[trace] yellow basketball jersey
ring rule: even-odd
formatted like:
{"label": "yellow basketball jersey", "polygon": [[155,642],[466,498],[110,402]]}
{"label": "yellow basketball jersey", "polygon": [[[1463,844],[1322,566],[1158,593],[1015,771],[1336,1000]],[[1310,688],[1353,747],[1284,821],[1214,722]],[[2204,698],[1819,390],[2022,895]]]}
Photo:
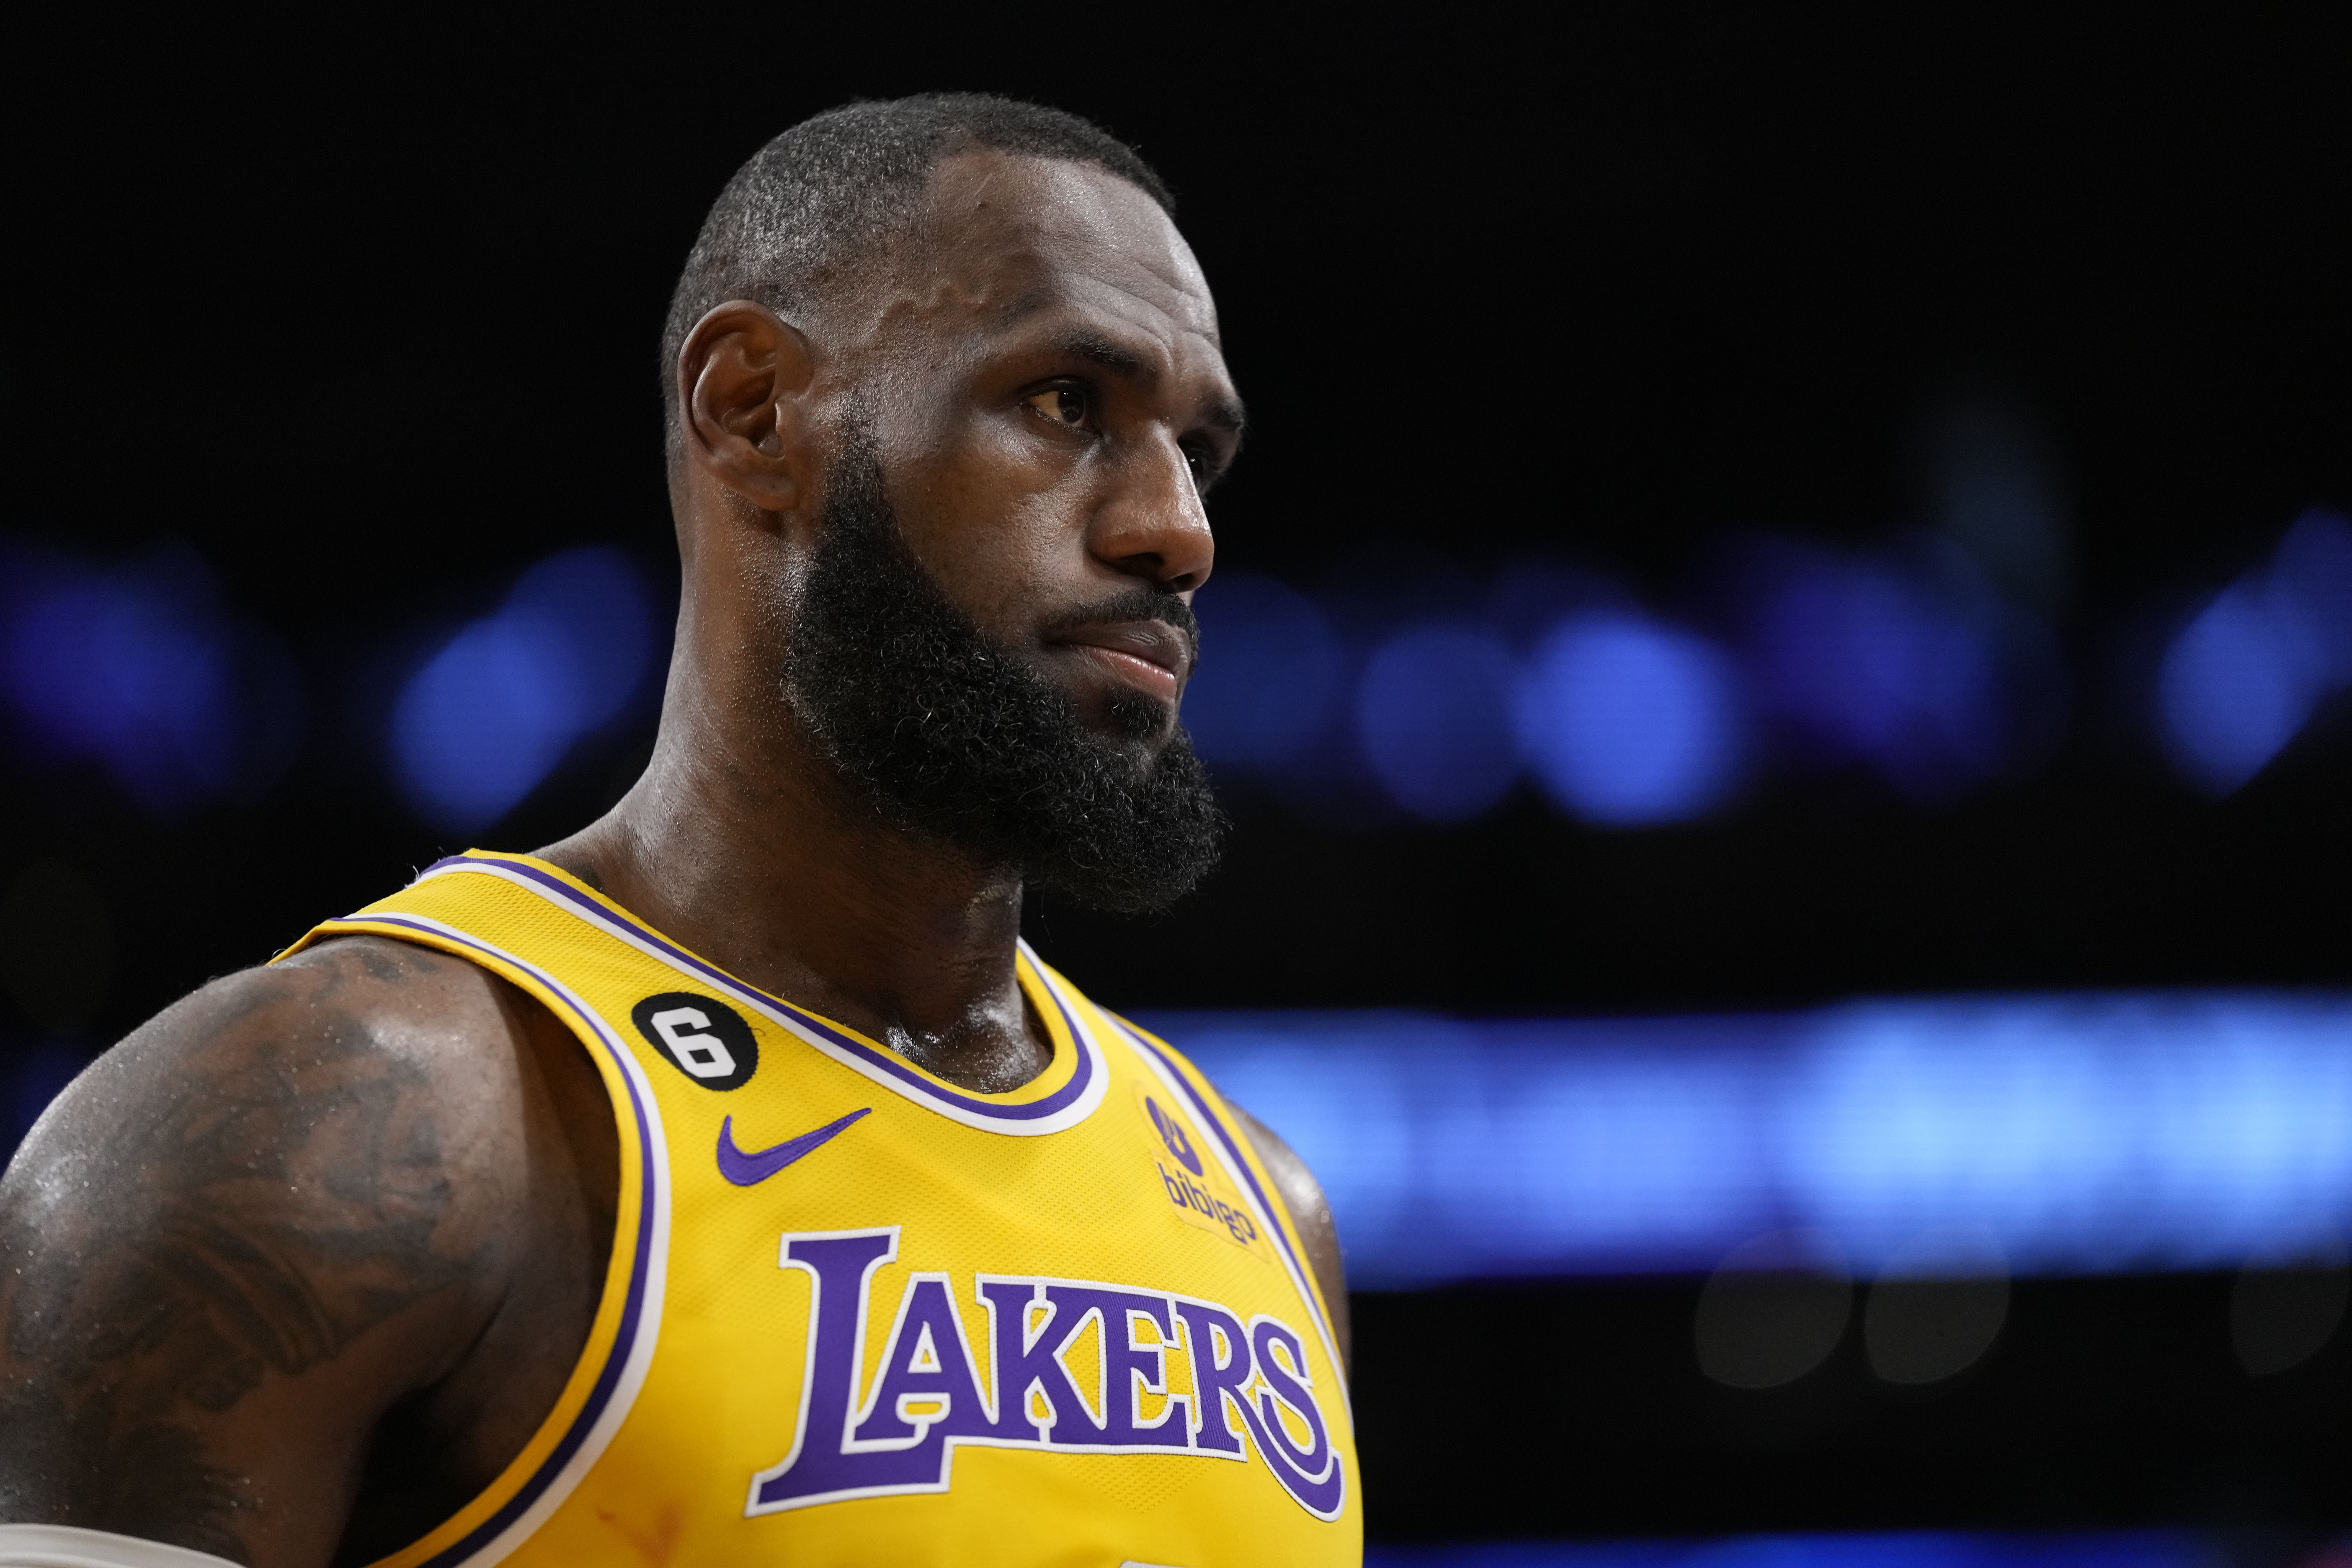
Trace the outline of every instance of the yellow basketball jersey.
{"label": "yellow basketball jersey", "polygon": [[363,932],[423,943],[477,962],[535,994],[576,1033],[604,1078],[621,1132],[621,1206],[604,1297],[584,1352],[551,1415],[504,1475],[454,1518],[378,1568],[446,1568],[506,1561],[536,1568],[1004,1564],[1176,1568],[1360,1563],[1362,1529],[1350,1416],[1324,1304],[1266,1173],[1213,1089],[1171,1047],[1090,1004],[1023,947],[1018,980],[1052,1036],[1052,1066],[1034,1082],[1003,1095],[962,1090],[864,1037],[730,977],[545,861],[477,852],[439,862],[398,895],[318,928],[297,945]]}

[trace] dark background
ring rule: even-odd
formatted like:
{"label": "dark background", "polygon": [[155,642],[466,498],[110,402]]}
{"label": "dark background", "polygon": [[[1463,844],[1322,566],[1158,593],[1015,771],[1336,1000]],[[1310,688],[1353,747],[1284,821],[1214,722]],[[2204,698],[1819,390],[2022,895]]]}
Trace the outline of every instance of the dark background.
{"label": "dark background", "polygon": [[[209,975],[250,963],[450,849],[400,808],[353,714],[403,626],[487,603],[519,567],[561,542],[616,541],[667,571],[655,348],[668,288],[708,202],[734,166],[775,130],[844,98],[955,86],[1032,96],[1101,120],[1162,168],[1214,287],[1254,425],[1250,452],[1214,507],[1222,566],[1304,578],[1381,545],[1488,563],[1528,543],[1564,544],[1662,585],[1722,528],[1752,524],[1838,542],[1878,535],[1918,507],[1912,445],[1919,412],[1956,385],[1991,385],[2033,415],[2062,460],[2074,517],[2074,585],[2058,624],[2083,689],[2058,752],[2029,776],[1929,809],[1843,776],[1781,783],[1702,826],[1612,834],[1576,826],[1526,793],[1469,828],[1336,828],[1244,795],[1225,868],[1173,913],[1130,921],[1041,906],[1032,936],[1110,1005],[1419,1005],[1467,1013],[1605,1013],[1790,1005],[1860,992],[2345,982],[2347,715],[2333,711],[2242,792],[2212,803],[2172,779],[2105,683],[2147,616],[2249,563],[2306,506],[2352,507],[2352,142],[2341,10],[1923,17],[1646,11],[1640,26],[1512,25],[1466,9],[1365,12],[1306,29],[1231,14],[1032,9],[835,27],[782,9],[634,24],[571,14],[522,22],[20,22],[7,54],[6,479],[0,530],[100,554],[182,539],[214,563],[232,601],[295,650],[310,721],[289,773],[259,798],[160,821],[136,814],[95,776],[0,764],[0,878],[40,856],[65,860],[98,894],[113,956],[102,998],[67,1036],[16,1016],[0,1036],[68,1065]],[[2201,1338],[2216,1288],[2192,1279],[2037,1287],[1993,1361],[1941,1396],[1856,1395],[1833,1416],[1706,1389],[1688,1363],[1684,1285],[1519,1288],[1364,1300],[1360,1408],[1377,1535],[1504,1534],[1919,1523],[2339,1519],[2349,1443],[2340,1343],[2271,1415]],[[1515,1479],[1471,1474],[1447,1431],[1466,1395],[1429,1346],[1459,1336],[1658,1345],[1538,1397],[1501,1387]],[[626,785],[647,734],[642,721],[586,749],[487,840],[523,849],[564,833]],[[1948,1481],[1897,1487],[1885,1473],[1916,1460]]]}

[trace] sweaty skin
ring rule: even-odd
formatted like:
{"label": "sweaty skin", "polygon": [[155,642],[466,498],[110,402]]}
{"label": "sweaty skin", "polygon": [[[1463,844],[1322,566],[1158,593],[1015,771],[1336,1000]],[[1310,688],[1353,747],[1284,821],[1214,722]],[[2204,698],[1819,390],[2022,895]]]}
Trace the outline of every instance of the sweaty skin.
{"label": "sweaty skin", "polygon": [[[914,555],[993,644],[1059,685],[1100,732],[1122,687],[1164,706],[1157,731],[1124,743],[1154,754],[1172,733],[1190,650],[1163,623],[1089,624],[1081,612],[1141,583],[1188,595],[1210,574],[1213,548],[1201,495],[1234,457],[1241,422],[1202,271],[1170,220],[1143,192],[1091,165],[978,153],[942,161],[914,235],[858,285],[788,322],[757,303],[721,304],[694,328],[680,356],[671,482],[685,570],[679,635],[653,763],[607,816],[541,853],[745,981],[850,1025],[969,1089],[1003,1092],[1043,1070],[1050,1050],[1015,982],[1020,872],[890,826],[829,770],[778,692],[777,642],[807,574],[829,459],[854,422],[872,430],[891,503]],[[180,1544],[264,1568],[366,1563],[423,1535],[494,1479],[546,1415],[586,1339],[613,1232],[618,1166],[611,1110],[584,1051],[535,1000],[471,963],[398,942],[354,937],[208,984],[111,1049],[35,1128],[0,1187],[0,1521],[79,1525]],[[1243,1118],[1305,1239],[1346,1349],[1344,1282],[1328,1207],[1307,1168],[1264,1127]]]}

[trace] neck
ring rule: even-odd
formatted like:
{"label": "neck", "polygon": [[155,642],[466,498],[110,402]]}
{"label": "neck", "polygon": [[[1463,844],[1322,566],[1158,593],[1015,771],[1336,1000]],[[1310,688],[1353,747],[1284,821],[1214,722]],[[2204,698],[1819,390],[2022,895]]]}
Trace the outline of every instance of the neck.
{"label": "neck", "polygon": [[683,945],[750,984],[858,1030],[963,1088],[998,1093],[1032,1079],[1051,1059],[1045,1029],[1026,1009],[1014,970],[1023,886],[1016,871],[983,865],[954,847],[894,826],[840,775],[772,694],[730,703],[682,661],[674,673],[654,758],[637,785],[596,824],[538,853],[593,886]]}

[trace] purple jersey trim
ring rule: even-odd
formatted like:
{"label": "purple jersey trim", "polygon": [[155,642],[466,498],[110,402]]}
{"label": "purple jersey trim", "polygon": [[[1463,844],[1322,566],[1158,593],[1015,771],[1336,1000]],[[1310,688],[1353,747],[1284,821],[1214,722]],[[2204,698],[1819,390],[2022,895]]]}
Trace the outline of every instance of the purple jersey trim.
{"label": "purple jersey trim", "polygon": [[934,1082],[890,1053],[863,1042],[797,1005],[748,985],[693,955],[635,918],[568,885],[561,879],[520,860],[496,857],[462,855],[448,857],[427,868],[420,876],[467,867],[494,867],[529,879],[595,919],[624,926],[677,966],[691,971],[714,985],[761,1005],[788,1011],[799,1025],[911,1089],[971,1114],[1003,1121],[1032,1121],[1055,1116],[1082,1100],[1090,1087],[1096,1068],[1086,1032],[1050,981],[1045,985],[1072,1037],[1076,1062],[1070,1081],[1039,1100],[1011,1104],[965,1095]]}
{"label": "purple jersey trim", "polygon": [[1220,1116],[1170,1053],[1114,1014],[1105,1014],[1136,1045],[1163,1065],[1227,1151],[1289,1260],[1295,1282],[1307,1307],[1312,1311],[1328,1346],[1332,1339],[1309,1271],[1293,1246],[1288,1234],[1287,1211],[1275,1207],[1260,1185],[1251,1165]]}
{"label": "purple jersey trim", "polygon": [[628,1091],[641,1152],[641,1201],[629,1278],[615,1340],[581,1411],[541,1464],[508,1501],[460,1540],[418,1564],[418,1568],[454,1568],[500,1535],[539,1500],[581,1447],[606,1408],[628,1363],[642,1323],[644,1302],[650,1268],[658,1183],[650,1126],[634,1079],[620,1058],[625,1048],[593,1012],[572,1000],[565,989],[538,967],[448,929],[397,916],[362,914],[330,925],[399,926],[442,942],[452,942],[528,972],[541,982],[572,1016],[584,1023],[605,1051],[614,1056]]}

